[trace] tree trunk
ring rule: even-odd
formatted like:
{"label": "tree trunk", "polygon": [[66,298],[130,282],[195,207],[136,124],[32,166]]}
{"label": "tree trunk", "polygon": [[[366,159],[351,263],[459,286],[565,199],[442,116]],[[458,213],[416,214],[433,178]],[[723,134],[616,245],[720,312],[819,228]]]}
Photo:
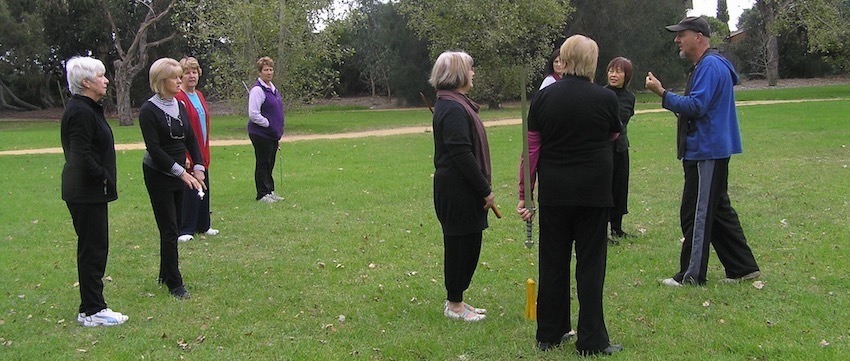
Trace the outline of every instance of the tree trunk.
{"label": "tree trunk", "polygon": [[768,34],[767,54],[767,67],[766,72],[768,84],[770,86],[776,86],[778,82],[779,77],[778,72],[779,65],[779,61],[778,40],[776,34]]}
{"label": "tree trunk", "polygon": [[134,120],[132,116],[132,106],[130,96],[130,90],[132,81],[132,77],[123,67],[124,62],[117,60],[114,62],[115,70],[115,76],[114,80],[115,86],[117,112],[119,117],[119,126],[130,126],[134,124]]}
{"label": "tree trunk", "polygon": [[118,59],[113,62],[115,69],[115,83],[117,112],[119,116],[119,125],[124,126],[134,125],[130,92],[132,81],[141,70],[147,66],[148,58],[147,50],[169,41],[178,35],[175,33],[153,42],[148,42],[147,36],[149,28],[167,15],[176,0],[170,0],[165,10],[159,13],[155,11],[156,3],[151,3],[144,20],[139,26],[131,45],[128,49],[122,47],[115,22],[104,0],[99,1],[106,14],[106,17],[112,29],[114,38],[114,47],[119,54]]}
{"label": "tree trunk", "polygon": [[767,34],[767,38],[766,61],[767,67],[765,71],[769,86],[776,86],[778,82],[779,55],[777,34],[774,29],[775,18],[777,9],[780,5],[772,1],[761,0],[756,3],[764,18],[765,33]]}
{"label": "tree trunk", "polygon": [[[14,94],[10,88],[0,79],[0,109],[4,108],[14,110],[37,110],[42,109],[34,105],[22,100]],[[11,103],[7,102],[5,98],[6,98],[7,94],[11,99]]]}

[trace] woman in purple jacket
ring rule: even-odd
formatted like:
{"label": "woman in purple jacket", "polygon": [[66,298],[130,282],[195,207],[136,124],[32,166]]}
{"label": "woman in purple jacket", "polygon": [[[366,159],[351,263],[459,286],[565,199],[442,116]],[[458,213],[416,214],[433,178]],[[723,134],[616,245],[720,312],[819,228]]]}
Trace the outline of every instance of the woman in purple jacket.
{"label": "woman in purple jacket", "polygon": [[274,61],[268,57],[261,57],[256,64],[259,75],[257,81],[249,93],[248,109],[249,119],[247,126],[249,136],[255,151],[255,171],[254,175],[256,187],[256,200],[265,203],[273,203],[285,199],[275,193],[275,184],[272,176],[277,152],[279,148],[279,142],[283,134],[285,120],[284,111],[284,106],[281,95],[272,82],[274,75]]}

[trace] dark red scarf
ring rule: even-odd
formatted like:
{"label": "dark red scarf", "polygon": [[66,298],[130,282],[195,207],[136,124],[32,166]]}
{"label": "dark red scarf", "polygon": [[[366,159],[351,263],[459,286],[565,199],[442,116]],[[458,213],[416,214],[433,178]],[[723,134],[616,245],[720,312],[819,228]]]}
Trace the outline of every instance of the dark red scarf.
{"label": "dark red scarf", "polygon": [[480,105],[470,99],[466,95],[454,91],[444,90],[438,90],[437,95],[438,99],[450,100],[462,105],[467,112],[472,123],[475,131],[473,135],[473,153],[486,179],[491,183],[491,170],[489,146],[485,130],[482,122],[478,114]]}

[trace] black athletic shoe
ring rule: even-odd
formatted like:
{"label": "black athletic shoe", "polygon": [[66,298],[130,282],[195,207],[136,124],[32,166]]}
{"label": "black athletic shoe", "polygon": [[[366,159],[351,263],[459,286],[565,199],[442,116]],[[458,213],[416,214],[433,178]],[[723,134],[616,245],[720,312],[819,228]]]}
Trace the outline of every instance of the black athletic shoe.
{"label": "black athletic shoe", "polygon": [[612,344],[607,347],[603,349],[599,350],[577,350],[578,355],[584,357],[596,355],[612,355],[623,350],[622,346],[618,344]]}
{"label": "black athletic shoe", "polygon": [[180,286],[172,290],[170,290],[171,295],[172,295],[176,298],[182,300],[191,298],[190,294],[189,293],[185,288],[184,286]]}
{"label": "black athletic shoe", "polygon": [[562,343],[566,342],[575,336],[575,332],[571,331],[566,333],[556,342],[537,342],[537,348],[541,351],[547,351],[554,348],[559,347]]}

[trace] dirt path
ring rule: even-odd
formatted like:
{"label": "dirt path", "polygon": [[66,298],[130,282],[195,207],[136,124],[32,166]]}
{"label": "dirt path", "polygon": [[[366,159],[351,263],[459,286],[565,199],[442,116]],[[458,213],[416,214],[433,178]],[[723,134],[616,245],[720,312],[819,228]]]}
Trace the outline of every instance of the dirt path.
{"label": "dirt path", "polygon": [[[358,138],[427,133],[431,132],[431,126],[417,126],[415,127],[407,127],[331,134],[315,134],[284,136],[280,141],[286,143],[313,140],[351,139]],[[787,100],[747,101],[736,102],[738,107],[745,106],[790,103],[817,102],[825,101],[846,100],[850,98],[835,98],[831,99],[809,99]],[[0,156],[9,155],[54,154],[59,154],[63,152],[61,146],[52,148],[32,149],[0,151]],[[224,146],[247,145],[252,144],[246,139],[238,139],[234,140],[214,140],[210,142],[211,146]],[[502,119],[504,120],[485,121],[484,126],[489,127],[516,125],[521,124],[521,119]],[[132,143],[128,144],[115,144],[115,150],[138,150],[145,149],[144,143]],[[637,110],[635,114],[642,114],[668,112],[667,109],[657,109]]]}

